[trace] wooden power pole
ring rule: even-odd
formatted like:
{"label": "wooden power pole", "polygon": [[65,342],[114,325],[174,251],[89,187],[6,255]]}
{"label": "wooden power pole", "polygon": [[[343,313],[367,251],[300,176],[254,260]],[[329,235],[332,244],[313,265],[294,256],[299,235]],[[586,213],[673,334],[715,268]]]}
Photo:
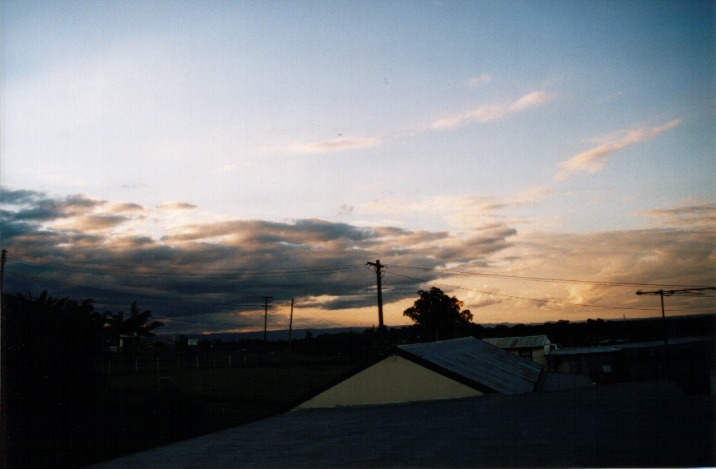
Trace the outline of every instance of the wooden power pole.
{"label": "wooden power pole", "polygon": [[288,352],[289,360],[291,359],[292,349],[292,328],[293,318],[294,302],[294,298],[291,299],[290,314],[289,326],[288,343]]}
{"label": "wooden power pole", "polygon": [[0,255],[0,467],[7,467],[9,464],[9,439],[7,397],[7,343],[7,325],[6,317],[7,313],[4,299],[4,274],[7,251],[3,248]]}
{"label": "wooden power pole", "polygon": [[264,307],[265,311],[264,324],[264,333],[263,338],[264,342],[267,342],[267,319],[268,303],[273,298],[269,296],[265,296],[264,299]]}
{"label": "wooden power pole", "polygon": [[377,283],[377,297],[378,303],[379,325],[379,330],[384,330],[383,311],[382,288],[382,270],[385,266],[381,264],[379,259],[375,263],[369,262],[366,265],[373,267],[376,273]]}
{"label": "wooden power pole", "polygon": [[702,295],[701,291],[712,290],[716,290],[716,287],[695,287],[697,288],[692,288],[669,290],[660,289],[655,291],[646,291],[639,290],[635,293],[638,295],[659,295],[660,297],[662,321],[662,331],[664,346],[664,368],[668,378],[670,375],[670,361],[668,343],[668,334],[665,314],[664,297],[677,295],[681,296],[688,295]]}

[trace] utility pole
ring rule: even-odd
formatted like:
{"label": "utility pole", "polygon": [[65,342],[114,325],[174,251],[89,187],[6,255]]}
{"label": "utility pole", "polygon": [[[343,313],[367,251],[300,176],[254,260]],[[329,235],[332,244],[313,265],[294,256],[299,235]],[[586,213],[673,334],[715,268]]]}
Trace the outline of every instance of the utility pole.
{"label": "utility pole", "polygon": [[289,361],[291,360],[292,344],[292,328],[293,316],[294,304],[294,300],[293,298],[291,299],[290,314],[289,328],[288,343],[288,351]]}
{"label": "utility pole", "polygon": [[3,248],[0,254],[0,466],[7,467],[10,459],[8,455],[9,445],[8,416],[7,401],[7,354],[5,349],[6,345],[7,331],[6,311],[4,299],[4,273],[6,261],[7,251]]}
{"label": "utility pole", "polygon": [[385,266],[380,264],[380,260],[376,260],[375,264],[371,262],[366,263],[366,265],[373,267],[376,273],[377,283],[377,296],[378,302],[379,324],[379,330],[383,331],[384,328],[383,315],[382,284],[381,282],[382,276],[382,270]]}
{"label": "utility pole", "polygon": [[264,342],[267,342],[267,320],[268,302],[273,298],[269,296],[265,296],[264,299],[265,318],[264,325],[264,334],[263,338]]}
{"label": "utility pole", "polygon": [[1,301],[4,301],[4,276],[5,266],[6,262],[7,250],[3,249],[0,253],[0,304],[5,304]]}
{"label": "utility pole", "polygon": [[655,291],[650,291],[646,292],[639,290],[635,293],[638,295],[659,295],[660,297],[662,320],[662,330],[664,346],[665,367],[668,378],[669,374],[669,366],[668,337],[665,315],[664,296],[672,296],[677,295],[681,296],[688,295],[701,295],[700,291],[712,290],[716,290],[716,287],[699,287],[697,288],[693,288],[669,290],[660,289]]}

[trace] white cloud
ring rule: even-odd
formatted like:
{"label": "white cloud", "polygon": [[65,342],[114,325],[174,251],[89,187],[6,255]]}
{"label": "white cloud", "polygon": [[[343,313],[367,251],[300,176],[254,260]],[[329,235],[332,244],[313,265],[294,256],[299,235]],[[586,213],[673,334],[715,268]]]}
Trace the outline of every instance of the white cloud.
{"label": "white cloud", "polygon": [[436,120],[429,126],[434,130],[444,130],[459,127],[474,122],[481,123],[485,123],[497,120],[505,117],[510,114],[522,112],[545,103],[549,100],[549,95],[542,91],[533,91],[519,98],[513,102],[492,104],[486,104],[456,115],[449,115]]}
{"label": "white cloud", "polygon": [[487,83],[491,81],[492,80],[492,76],[490,74],[484,73],[480,75],[472,78],[468,81],[468,85],[471,87],[477,87]]}
{"label": "white cloud", "polygon": [[540,105],[544,103],[548,100],[548,96],[545,92],[541,91],[534,91],[523,96],[513,103],[510,107],[510,111],[519,112],[523,111],[536,106]]}
{"label": "white cloud", "polygon": [[304,143],[296,143],[283,146],[270,147],[265,150],[272,153],[307,154],[316,154],[374,147],[382,144],[382,139],[378,137],[359,137],[355,138],[342,138]]}
{"label": "white cloud", "polygon": [[157,206],[157,209],[162,210],[189,210],[196,209],[197,206],[189,203],[183,202],[168,202]]}
{"label": "white cloud", "polygon": [[593,173],[601,171],[607,163],[608,155],[623,149],[634,144],[650,140],[656,137],[666,131],[677,127],[682,121],[682,119],[674,119],[662,125],[650,128],[641,128],[629,130],[607,140],[590,149],[586,150],[575,155],[560,164],[560,167],[564,169],[556,174],[555,179],[560,180],[566,179],[571,173],[580,172],[586,172]]}
{"label": "white cloud", "polygon": [[404,220],[412,218],[419,219],[423,226],[429,225],[429,219],[437,218],[441,220],[440,226],[446,223],[449,227],[468,233],[478,230],[485,226],[491,226],[496,223],[503,225],[509,221],[501,211],[516,207],[535,204],[541,201],[550,194],[551,188],[539,186],[522,191],[511,197],[498,198],[489,196],[471,195],[440,196],[403,199],[398,198],[373,200],[356,207],[356,213],[362,216],[400,217]]}

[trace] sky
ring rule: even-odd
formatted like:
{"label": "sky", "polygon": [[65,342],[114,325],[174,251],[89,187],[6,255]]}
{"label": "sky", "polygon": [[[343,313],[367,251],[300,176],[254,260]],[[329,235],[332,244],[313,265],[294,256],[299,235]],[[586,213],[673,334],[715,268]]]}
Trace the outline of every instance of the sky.
{"label": "sky", "polygon": [[[127,311],[133,300],[165,323],[164,333],[244,331],[288,328],[294,298],[293,328],[371,327],[378,325],[375,261],[380,260],[386,326],[411,324],[401,313],[417,299],[417,291],[435,286],[461,300],[479,324],[650,317],[662,314],[658,296],[635,293],[716,286],[716,11],[711,1],[294,1],[6,1],[2,4],[0,115],[0,241],[7,254],[4,291],[94,299],[98,310]],[[667,315],[716,313],[716,300],[702,295],[666,297]]]}

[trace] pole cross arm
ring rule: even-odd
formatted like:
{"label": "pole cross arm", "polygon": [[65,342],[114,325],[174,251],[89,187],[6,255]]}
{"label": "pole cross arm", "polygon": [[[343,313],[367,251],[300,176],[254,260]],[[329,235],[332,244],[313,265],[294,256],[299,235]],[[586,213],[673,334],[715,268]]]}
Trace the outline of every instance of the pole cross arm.
{"label": "pole cross arm", "polygon": [[639,290],[635,293],[638,295],[658,295],[667,296],[691,294],[700,295],[702,291],[716,290],[716,287],[697,287],[693,288],[679,289],[670,290],[666,290],[646,291]]}

